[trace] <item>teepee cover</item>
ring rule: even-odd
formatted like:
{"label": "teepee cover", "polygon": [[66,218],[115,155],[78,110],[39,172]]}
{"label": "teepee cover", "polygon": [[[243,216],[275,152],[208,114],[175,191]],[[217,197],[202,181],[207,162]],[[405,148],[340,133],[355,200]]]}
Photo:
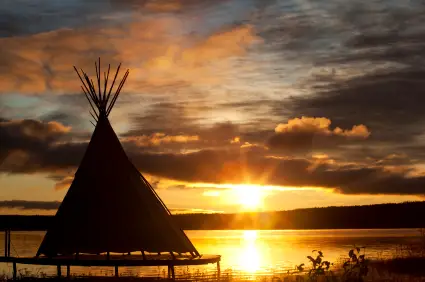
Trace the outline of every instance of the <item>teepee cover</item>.
{"label": "teepee cover", "polygon": [[115,252],[122,253],[140,251],[147,252],[190,253],[195,255],[199,254],[184,232],[175,224],[169,211],[151,186],[129,160],[108,120],[108,116],[130,71],[126,72],[114,95],[110,96],[119,71],[119,66],[107,94],[110,66],[104,76],[104,89],[101,91],[100,74],[100,59],[96,69],[98,85],[97,91],[96,86],[82,70],[83,79],[77,71],[83,84],[82,88],[94,112],[93,116],[97,123],[93,134],[84,156],[71,185],[56,214],[52,225],[48,230],[38,251],[37,256],[42,254],[48,256],[68,255],[88,253],[95,254]]}

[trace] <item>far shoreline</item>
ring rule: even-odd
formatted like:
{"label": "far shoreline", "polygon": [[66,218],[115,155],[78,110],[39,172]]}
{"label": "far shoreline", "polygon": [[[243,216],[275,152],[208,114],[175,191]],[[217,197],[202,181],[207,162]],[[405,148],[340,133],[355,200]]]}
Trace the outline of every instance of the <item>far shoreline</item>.
{"label": "far shoreline", "polygon": [[[394,204],[383,204],[359,206],[348,206],[300,209],[285,211],[234,213],[230,214],[216,213],[176,214],[172,216],[183,230],[191,230],[195,231],[204,230],[315,230],[351,230],[414,229],[425,228],[425,217],[421,216],[425,213],[425,201],[421,202],[409,202]],[[53,220],[54,216],[38,215],[0,215],[0,230],[25,231],[46,231]]]}

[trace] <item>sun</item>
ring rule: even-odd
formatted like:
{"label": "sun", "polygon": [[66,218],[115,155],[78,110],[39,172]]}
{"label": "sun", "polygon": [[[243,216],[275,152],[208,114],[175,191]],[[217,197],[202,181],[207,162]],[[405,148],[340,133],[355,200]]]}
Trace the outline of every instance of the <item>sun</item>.
{"label": "sun", "polygon": [[237,196],[240,206],[244,208],[246,210],[256,210],[262,206],[262,204],[264,196],[263,191],[260,186],[248,185],[238,185],[235,189],[237,192]]}

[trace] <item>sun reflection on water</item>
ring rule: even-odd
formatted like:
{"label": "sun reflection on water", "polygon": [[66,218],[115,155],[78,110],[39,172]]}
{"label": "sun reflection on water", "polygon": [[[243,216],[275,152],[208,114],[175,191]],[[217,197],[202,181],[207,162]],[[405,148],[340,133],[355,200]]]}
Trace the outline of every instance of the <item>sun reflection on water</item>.
{"label": "sun reflection on water", "polygon": [[243,239],[239,255],[238,265],[240,269],[246,272],[250,272],[252,273],[260,270],[261,266],[261,253],[258,246],[256,241],[257,237],[257,231],[250,230],[248,231],[244,231],[243,235]]}

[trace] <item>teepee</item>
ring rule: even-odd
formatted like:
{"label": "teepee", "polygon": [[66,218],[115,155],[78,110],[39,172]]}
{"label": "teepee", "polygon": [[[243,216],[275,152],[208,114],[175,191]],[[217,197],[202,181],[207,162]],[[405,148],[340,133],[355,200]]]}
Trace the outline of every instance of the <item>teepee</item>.
{"label": "teepee", "polygon": [[121,65],[117,69],[110,88],[108,85],[110,66],[104,75],[104,80],[101,84],[100,58],[96,65],[96,83],[91,80],[83,70],[79,71],[74,67],[82,83],[81,87],[93,111],[92,115],[96,122],[95,129],[74,179],[47,232],[36,255],[44,255],[50,257],[64,255],[124,253],[136,252],[161,253],[189,253],[193,256],[200,256],[182,229],[174,223],[170,212],[149,183],[135,167],[128,158],[108,119],[110,113],[129,74],[128,69],[113,93],[114,87]]}

